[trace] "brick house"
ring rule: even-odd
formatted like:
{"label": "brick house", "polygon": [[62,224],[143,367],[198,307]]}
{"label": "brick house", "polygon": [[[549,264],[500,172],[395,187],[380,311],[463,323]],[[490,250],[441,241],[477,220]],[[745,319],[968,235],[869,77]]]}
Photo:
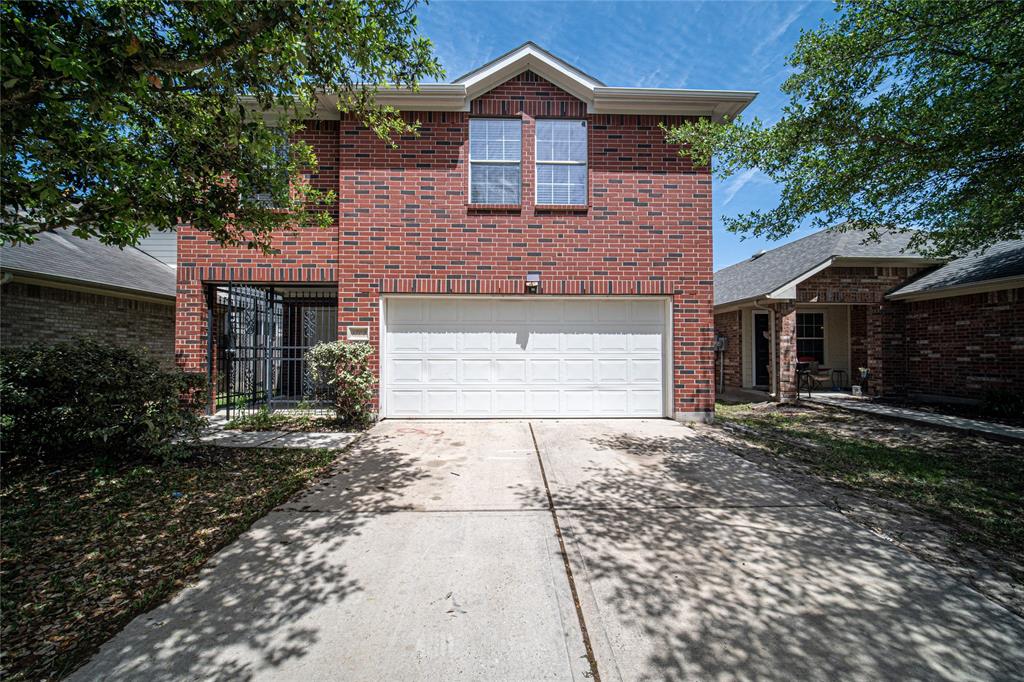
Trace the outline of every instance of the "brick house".
{"label": "brick house", "polygon": [[724,386],[764,390],[782,402],[796,398],[798,361],[818,370],[819,389],[846,388],[860,381],[860,368],[868,368],[867,389],[873,395],[905,395],[926,399],[978,401],[1002,392],[1016,391],[1024,380],[1024,241],[1003,242],[984,251],[945,263],[907,250],[910,234],[886,234],[880,242],[870,242],[865,231],[822,231],[715,272],[715,332],[726,341],[718,360],[718,379]]}
{"label": "brick house", "polygon": [[333,227],[278,234],[271,257],[242,248],[220,248],[202,233],[183,225],[178,232],[177,354],[185,369],[208,372],[220,405],[291,404],[307,392],[301,354],[310,344],[326,339],[368,340],[376,350],[374,364],[380,380],[378,406],[381,417],[508,416],[667,416],[685,420],[709,418],[714,406],[713,366],[711,177],[707,168],[695,167],[666,142],[660,125],[703,116],[717,120],[740,113],[755,93],[610,87],[529,42],[449,84],[426,84],[418,92],[385,90],[378,97],[421,124],[420,131],[389,148],[355,119],[339,114],[329,97],[300,135],[314,146],[321,164],[311,182],[337,193]]}
{"label": "brick house", "polygon": [[0,250],[0,269],[2,273],[0,292],[0,347],[13,348],[59,342],[78,336],[87,336],[112,343],[143,347],[163,365],[169,368],[174,366],[175,291],[176,287],[173,250],[165,247],[171,233],[158,233],[145,240],[136,248],[121,249],[101,244],[97,239],[78,239],[67,228],[40,234],[33,244],[5,245]]}

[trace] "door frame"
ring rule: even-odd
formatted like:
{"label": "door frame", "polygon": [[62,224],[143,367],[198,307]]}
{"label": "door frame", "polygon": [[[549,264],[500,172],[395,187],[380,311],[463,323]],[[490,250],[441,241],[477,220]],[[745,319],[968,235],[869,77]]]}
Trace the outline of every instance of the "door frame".
{"label": "door frame", "polygon": [[[674,418],[674,366],[673,359],[674,335],[672,295],[547,295],[543,294],[525,295],[451,294],[438,294],[426,293],[420,294],[397,293],[379,295],[378,351],[379,355],[378,384],[378,401],[379,409],[378,420],[389,419],[386,396],[387,338],[387,302],[392,299],[422,298],[435,299],[454,299],[459,298],[479,300],[662,300],[664,307],[664,339],[662,351],[662,374],[663,418]],[[434,417],[441,420],[445,417]],[[567,419],[573,417],[558,417]]]}

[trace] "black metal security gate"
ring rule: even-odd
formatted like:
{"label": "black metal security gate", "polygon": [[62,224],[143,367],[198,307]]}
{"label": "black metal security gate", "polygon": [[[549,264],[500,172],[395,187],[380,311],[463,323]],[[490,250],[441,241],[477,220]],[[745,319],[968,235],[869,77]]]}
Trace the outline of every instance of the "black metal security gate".
{"label": "black metal security gate", "polygon": [[224,411],[228,419],[252,413],[262,408],[315,410],[324,408],[327,397],[321,387],[314,384],[305,360],[306,351],[318,343],[337,340],[337,297],[335,288],[312,287],[268,286],[234,282],[210,286],[208,294],[212,313],[209,317],[208,338],[209,378],[217,411]]}

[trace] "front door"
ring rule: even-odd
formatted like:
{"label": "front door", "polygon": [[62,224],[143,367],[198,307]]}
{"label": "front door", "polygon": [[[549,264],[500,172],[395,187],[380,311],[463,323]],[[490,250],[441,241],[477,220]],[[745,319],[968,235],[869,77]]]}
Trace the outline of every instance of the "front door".
{"label": "front door", "polygon": [[755,312],[753,316],[754,328],[754,382],[756,386],[769,387],[770,342],[769,321],[769,314]]}

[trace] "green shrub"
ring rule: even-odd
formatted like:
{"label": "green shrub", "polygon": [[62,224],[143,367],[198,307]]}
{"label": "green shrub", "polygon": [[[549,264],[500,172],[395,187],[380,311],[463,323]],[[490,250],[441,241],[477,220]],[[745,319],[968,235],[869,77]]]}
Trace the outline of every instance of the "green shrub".
{"label": "green shrub", "polygon": [[330,400],[339,420],[348,425],[359,426],[368,424],[373,418],[372,406],[376,383],[376,379],[369,367],[369,359],[373,353],[373,347],[367,343],[352,343],[336,341],[320,343],[309,350],[305,356],[312,378],[316,384],[318,397]]}
{"label": "green shrub", "polygon": [[105,465],[156,457],[167,458],[176,451],[175,438],[195,436],[202,422],[199,412],[205,403],[205,376],[165,370],[143,350],[116,346],[89,339],[75,339],[67,342],[27,349],[5,350],[0,359],[0,398],[3,412],[2,441],[4,465],[27,466],[70,459],[89,460]]}
{"label": "green shrub", "polygon": [[992,390],[987,393],[983,399],[982,404],[983,409],[994,416],[1008,418],[1019,417],[1024,414],[1024,397],[1021,393],[1008,390]]}

